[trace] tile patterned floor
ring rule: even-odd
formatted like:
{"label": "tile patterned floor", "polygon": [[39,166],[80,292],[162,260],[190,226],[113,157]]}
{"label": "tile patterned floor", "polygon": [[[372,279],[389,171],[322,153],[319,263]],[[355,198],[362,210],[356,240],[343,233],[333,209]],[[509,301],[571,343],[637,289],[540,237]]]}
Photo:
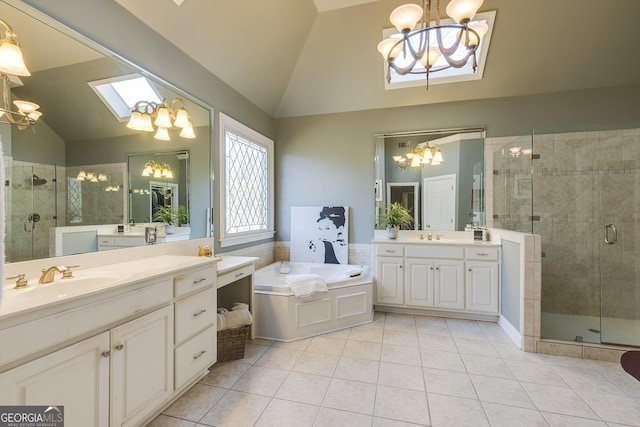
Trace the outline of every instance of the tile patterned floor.
{"label": "tile patterned floor", "polygon": [[349,426],[399,427],[404,426],[506,426],[510,427],[543,426],[559,427],[570,426],[601,427],[640,426],[640,383],[621,369],[619,364],[526,353],[518,350],[498,325],[493,323],[376,312],[374,323],[290,343],[256,340],[246,343],[245,359],[215,364],[210,373],[152,422],[148,426],[234,426]]}

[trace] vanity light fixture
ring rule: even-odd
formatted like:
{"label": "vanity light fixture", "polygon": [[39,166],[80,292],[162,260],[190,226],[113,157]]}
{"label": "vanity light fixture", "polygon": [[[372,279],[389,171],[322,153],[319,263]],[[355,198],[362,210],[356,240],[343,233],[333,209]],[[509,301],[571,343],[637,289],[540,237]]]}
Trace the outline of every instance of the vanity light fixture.
{"label": "vanity light fixture", "polygon": [[141,175],[145,177],[162,178],[172,179],[174,177],[173,172],[170,165],[166,163],[160,164],[150,159],[144,166],[143,170]]}
{"label": "vanity light fixture", "polygon": [[[130,129],[148,132],[157,132],[154,136],[155,139],[167,141],[170,140],[168,129],[174,126],[181,129],[180,136],[184,138],[191,139],[195,138],[191,117],[188,111],[187,111],[181,98],[175,98],[169,103],[164,99],[162,104],[146,101],[138,101],[132,110],[130,119],[127,125]],[[155,124],[157,130],[153,129]]]}
{"label": "vanity light fixture", "polygon": [[29,76],[31,75],[24,63],[22,53],[22,49],[15,40],[16,35],[9,24],[0,19],[0,24],[3,28],[5,33],[5,38],[0,40],[0,75],[2,79],[3,91],[3,105],[0,109],[0,117],[5,116],[7,120],[1,122],[15,125],[19,130],[24,130],[34,125],[42,114],[38,109],[39,105],[28,101],[14,100],[13,104],[18,108],[18,112],[12,111],[10,100],[10,91],[11,77],[18,78],[18,76]]}
{"label": "vanity light fixture", "polygon": [[443,160],[442,152],[437,144],[431,144],[427,141],[418,144],[413,148],[413,142],[409,141],[406,143],[407,151],[404,156],[394,155],[392,158],[397,166],[404,170],[408,166],[409,166],[415,169],[425,165],[431,165],[435,166],[441,164]]}
{"label": "vanity light fixture", "polygon": [[106,174],[102,173],[87,172],[83,170],[80,170],[76,177],[77,181],[100,182],[104,182],[108,181]]}
{"label": "vanity light fixture", "polygon": [[[376,47],[387,63],[387,81],[391,83],[391,69],[401,75],[414,74],[425,74],[428,82],[429,74],[451,68],[462,68],[471,60],[474,73],[477,67],[476,53],[482,38],[489,28],[487,24],[479,22],[471,22],[484,0],[451,0],[446,8],[447,15],[454,20],[455,24],[440,25],[440,0],[435,0],[435,25],[431,26],[431,0],[422,0],[422,7],[417,4],[405,4],[394,9],[390,16],[390,20],[400,34],[381,41]],[[446,61],[440,65],[435,64],[441,57]],[[417,67],[419,62],[424,68]]]}

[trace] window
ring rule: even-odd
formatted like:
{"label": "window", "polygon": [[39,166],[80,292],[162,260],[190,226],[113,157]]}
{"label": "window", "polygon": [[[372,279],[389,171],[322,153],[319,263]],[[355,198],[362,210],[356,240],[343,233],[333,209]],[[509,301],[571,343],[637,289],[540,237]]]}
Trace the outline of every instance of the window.
{"label": "window", "polygon": [[138,74],[132,74],[123,76],[88,82],[89,85],[106,105],[113,114],[122,122],[127,121],[135,105],[139,101],[146,101],[158,104],[162,102],[162,100],[148,79]]}
{"label": "window", "polygon": [[[429,75],[429,85],[459,82],[465,81],[482,79],[492,32],[493,25],[495,20],[496,11],[491,11],[487,12],[477,13],[471,23],[480,22],[486,23],[489,27],[489,29],[482,39],[477,51],[476,56],[478,65],[475,74],[470,63],[467,63],[463,68],[451,68],[433,73]],[[385,89],[395,89],[420,86],[426,86],[427,82],[425,74],[412,74],[400,75],[391,68],[391,82],[387,82],[387,64],[384,60],[384,69]],[[456,32],[444,30],[443,33],[443,42],[446,47],[454,44]],[[402,37],[395,28],[383,29],[383,39],[391,37]],[[413,69],[418,72],[424,72],[424,67],[419,61]],[[442,56],[434,66],[438,67],[446,65],[446,61]],[[455,24],[451,19],[441,19],[441,25]],[[399,56],[396,61],[399,65],[403,65],[397,61],[403,59]],[[431,22],[431,26],[435,25],[435,22]],[[430,44],[435,46],[435,41]],[[409,64],[408,60],[405,66]]]}
{"label": "window", "polygon": [[221,189],[220,240],[221,247],[253,242],[273,237],[274,233],[273,141],[221,113],[220,118],[221,140]]}

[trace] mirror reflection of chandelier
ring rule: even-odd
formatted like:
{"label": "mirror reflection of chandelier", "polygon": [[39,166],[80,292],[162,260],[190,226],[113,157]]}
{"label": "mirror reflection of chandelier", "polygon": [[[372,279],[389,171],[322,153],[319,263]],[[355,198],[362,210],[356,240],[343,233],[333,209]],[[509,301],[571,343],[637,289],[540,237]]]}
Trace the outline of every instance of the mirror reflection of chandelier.
{"label": "mirror reflection of chandelier", "polygon": [[419,143],[413,148],[413,142],[409,141],[406,144],[407,150],[404,156],[394,155],[392,157],[396,165],[402,169],[404,169],[408,166],[414,168],[418,168],[425,165],[431,165],[435,166],[441,164],[443,160],[442,152],[437,144],[431,144],[427,141]]}
{"label": "mirror reflection of chandelier", "polygon": [[25,66],[21,48],[14,40],[15,34],[10,26],[4,21],[0,19],[0,25],[4,28],[5,34],[5,38],[0,40],[0,75],[2,79],[3,91],[3,104],[0,108],[0,117],[4,117],[7,119],[1,123],[8,123],[14,125],[20,130],[24,130],[34,125],[42,114],[42,112],[38,111],[39,105],[32,102],[19,100],[14,100],[13,103],[18,109],[18,113],[11,110],[10,96],[10,86],[12,81],[20,82],[19,76],[30,76],[31,74]]}
{"label": "mirror reflection of chandelier", "polygon": [[76,177],[77,181],[99,182],[104,182],[108,181],[106,174],[102,173],[87,172],[83,170],[80,170]]}
{"label": "mirror reflection of chandelier", "polygon": [[150,159],[144,166],[143,170],[141,175],[145,177],[162,178],[166,178],[170,179],[174,177],[173,172],[170,165],[166,163],[160,164]]}
{"label": "mirror reflection of chandelier", "polygon": [[183,100],[179,98],[175,98],[168,105],[165,98],[161,104],[147,101],[138,101],[135,105],[128,123],[127,127],[134,130],[149,132],[155,132],[153,125],[157,126],[157,130],[154,136],[155,139],[167,141],[170,140],[168,129],[175,127],[181,128],[180,136],[188,139],[192,139],[196,137],[193,129],[193,124],[189,113],[184,106]]}
{"label": "mirror reflection of chandelier", "polygon": [[[377,48],[387,63],[387,79],[390,83],[392,69],[400,75],[413,74],[425,74],[428,81],[430,73],[452,68],[463,68],[470,60],[474,73],[477,66],[476,53],[482,38],[490,27],[483,22],[470,23],[484,0],[451,0],[446,9],[447,15],[454,20],[456,24],[440,25],[440,0],[435,0],[435,25],[431,26],[431,0],[422,0],[422,7],[417,4],[405,4],[394,9],[390,16],[390,20],[400,34],[381,41]],[[443,65],[436,64],[440,58],[444,59]]]}

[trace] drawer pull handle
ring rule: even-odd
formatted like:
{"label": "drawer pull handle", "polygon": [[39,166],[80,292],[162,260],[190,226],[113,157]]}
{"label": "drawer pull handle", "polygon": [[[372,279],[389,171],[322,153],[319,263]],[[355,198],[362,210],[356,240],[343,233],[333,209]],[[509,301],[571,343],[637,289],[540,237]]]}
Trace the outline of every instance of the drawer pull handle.
{"label": "drawer pull handle", "polygon": [[108,351],[103,351],[101,354],[101,356],[106,358],[110,356],[110,351],[106,350]]}
{"label": "drawer pull handle", "polygon": [[124,345],[123,344],[119,344],[114,347],[117,351],[121,351],[124,347]]}
{"label": "drawer pull handle", "polygon": [[490,254],[486,253],[477,253],[477,256],[487,256]]}
{"label": "drawer pull handle", "polygon": [[202,282],[206,280],[206,278],[202,277],[204,278],[196,279],[198,280],[193,280],[193,284],[197,284]]}
{"label": "drawer pull handle", "polygon": [[194,317],[197,317],[203,314],[208,310],[204,309],[201,309],[200,311],[193,314]]}
{"label": "drawer pull handle", "polygon": [[196,360],[202,356],[206,353],[206,350],[201,350],[199,354],[193,356],[193,359]]}
{"label": "drawer pull handle", "polygon": [[394,250],[387,249],[386,248],[385,253],[396,253],[396,251]]}
{"label": "drawer pull handle", "polygon": [[237,278],[242,277],[244,274],[244,272],[239,272],[241,273],[235,274],[236,279]]}

